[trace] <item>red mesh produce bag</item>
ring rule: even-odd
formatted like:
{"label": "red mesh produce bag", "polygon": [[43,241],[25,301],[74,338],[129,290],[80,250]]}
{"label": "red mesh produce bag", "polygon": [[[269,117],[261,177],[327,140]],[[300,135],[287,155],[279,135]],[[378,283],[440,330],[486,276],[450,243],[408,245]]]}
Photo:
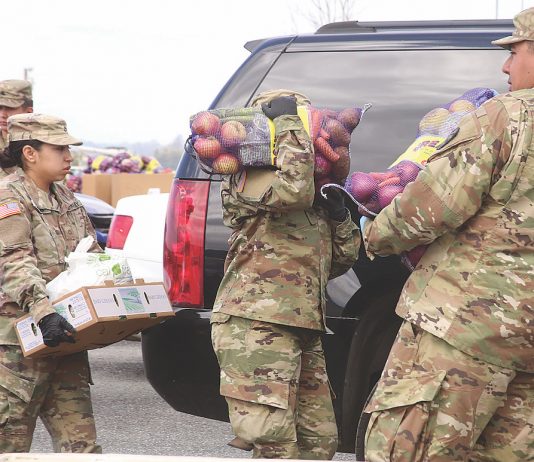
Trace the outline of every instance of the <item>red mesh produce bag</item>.
{"label": "red mesh produce bag", "polygon": [[[375,216],[385,207],[390,204],[396,195],[402,192],[407,184],[415,180],[418,174],[423,168],[428,158],[437,151],[438,146],[442,143],[456,130],[461,119],[498,93],[494,90],[487,88],[473,88],[445,105],[431,110],[420,121],[416,140],[396,160],[385,172],[355,172],[349,175],[344,186],[344,191],[348,193],[348,197],[357,205],[357,209],[360,214],[371,218]],[[425,246],[420,246],[400,256],[409,269],[413,270],[424,252]],[[336,185],[326,184],[321,188],[336,187]]]}
{"label": "red mesh produce bag", "polygon": [[345,189],[352,197],[358,206],[359,214],[371,217],[377,216],[378,212],[388,205],[396,195],[403,191],[404,187],[409,183],[415,180],[417,176],[423,167],[417,163],[407,160],[403,160],[393,166],[384,172],[355,172],[349,175],[345,184]]}
{"label": "red mesh produce bag", "polygon": [[[191,144],[195,156],[203,169],[209,173],[226,174],[234,174],[247,167],[255,167],[276,168],[276,159],[274,153],[274,125],[259,108],[240,108],[218,109],[197,113],[190,118],[191,135],[187,142]],[[332,181],[343,185],[350,170],[350,158],[349,147],[352,132],[359,123],[363,114],[370,106],[348,108],[338,111],[318,108],[309,105],[298,107],[298,114],[303,122],[304,127],[312,139],[316,155],[315,178],[323,183]]]}

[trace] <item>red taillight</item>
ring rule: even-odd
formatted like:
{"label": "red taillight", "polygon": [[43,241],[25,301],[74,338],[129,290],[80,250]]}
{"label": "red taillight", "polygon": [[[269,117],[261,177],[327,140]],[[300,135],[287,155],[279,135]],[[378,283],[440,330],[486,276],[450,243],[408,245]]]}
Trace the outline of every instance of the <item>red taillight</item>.
{"label": "red taillight", "polygon": [[133,219],[131,216],[119,215],[114,215],[111,222],[106,243],[106,247],[114,249],[123,249],[127,237],[133,223]]}
{"label": "red taillight", "polygon": [[189,307],[203,307],[204,247],[204,241],[207,203],[210,185],[210,181],[179,180],[175,179],[170,193],[165,226],[163,259],[164,282],[171,303],[176,306]]}

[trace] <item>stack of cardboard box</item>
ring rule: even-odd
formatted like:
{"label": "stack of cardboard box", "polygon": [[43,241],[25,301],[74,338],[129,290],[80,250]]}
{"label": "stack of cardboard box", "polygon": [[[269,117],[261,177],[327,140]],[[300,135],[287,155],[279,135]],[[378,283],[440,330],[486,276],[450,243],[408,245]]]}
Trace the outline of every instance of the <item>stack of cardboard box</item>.
{"label": "stack of cardboard box", "polygon": [[94,196],[102,200],[115,207],[119,199],[128,196],[145,194],[151,189],[155,188],[159,189],[161,193],[169,192],[174,177],[174,173],[135,174],[128,173],[106,174],[84,174],[82,178],[82,193]]}

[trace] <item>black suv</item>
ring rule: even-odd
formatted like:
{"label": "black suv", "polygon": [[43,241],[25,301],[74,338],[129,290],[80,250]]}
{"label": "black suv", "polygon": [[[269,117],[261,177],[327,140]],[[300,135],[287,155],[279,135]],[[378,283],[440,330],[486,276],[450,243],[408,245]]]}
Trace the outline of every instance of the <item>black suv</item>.
{"label": "black suv", "polygon": [[[308,96],[313,105],[337,109],[369,103],[373,105],[352,135],[351,150],[351,170],[378,171],[386,168],[415,138],[419,120],[428,111],[457,97],[472,87],[491,87],[500,92],[506,91],[506,78],[500,71],[508,53],[490,44],[492,40],[511,34],[512,20],[485,20],[479,21],[372,22],[367,23],[349,22],[326,25],[313,34],[273,38],[250,42],[245,45],[251,54],[217,95],[211,107],[244,107],[261,91],[280,88],[296,90]],[[209,320],[210,312],[222,275],[229,231],[222,223],[219,177],[204,174],[187,151],[179,163],[167,211],[164,250],[164,274],[170,300],[177,309],[176,317],[143,334],[143,355],[147,377],[154,388],[175,410],[216,419],[227,419],[226,403],[219,395],[218,366],[211,346]],[[336,396],[335,405],[341,439],[340,451],[353,451],[357,421],[369,392],[378,378],[400,323],[393,311],[408,273],[397,257],[379,258],[371,262],[360,251],[360,257],[353,269],[362,286],[344,307],[336,305],[332,291],[327,314],[330,333],[323,336],[329,374]]]}

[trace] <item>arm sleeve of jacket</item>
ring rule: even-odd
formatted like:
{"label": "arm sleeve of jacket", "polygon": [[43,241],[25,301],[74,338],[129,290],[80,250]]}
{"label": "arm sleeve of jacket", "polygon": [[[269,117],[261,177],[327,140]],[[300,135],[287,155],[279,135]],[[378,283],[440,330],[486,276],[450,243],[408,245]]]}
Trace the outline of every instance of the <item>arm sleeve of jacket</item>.
{"label": "arm sleeve of jacket", "polygon": [[0,260],[3,272],[2,291],[25,311],[30,312],[37,324],[45,316],[55,312],[46,293],[46,283],[37,264],[32,240],[30,223],[25,213],[24,208],[16,196],[11,193],[6,195],[4,191],[0,191],[1,203],[17,202],[22,212],[0,219]]}
{"label": "arm sleeve of jacket", "polygon": [[331,221],[332,237],[332,261],[329,279],[332,279],[343,274],[353,266],[358,258],[361,239],[359,230],[355,223],[351,220],[350,212],[348,212],[347,217],[344,222],[339,222]]}
{"label": "arm sleeve of jacket", "polygon": [[435,154],[414,182],[407,185],[404,191],[393,200],[391,204],[384,208],[373,221],[366,226],[363,236],[368,256],[397,254],[423,244],[428,244],[447,232],[459,227],[478,211],[485,197],[489,192],[495,177],[510,156],[511,148],[517,135],[510,127],[511,123],[508,113],[502,102],[493,100],[461,120],[457,135]]}
{"label": "arm sleeve of jacket", "polygon": [[282,116],[274,119],[275,131],[275,144],[276,164],[278,168],[275,179],[271,187],[261,199],[261,203],[266,209],[303,210],[312,207],[315,193],[314,180],[314,152],[310,138],[303,126],[302,122],[298,116]]}
{"label": "arm sleeve of jacket", "polygon": [[260,197],[254,198],[246,196],[238,191],[237,185],[240,180],[240,175],[236,175],[224,180],[221,186],[221,192],[223,207],[223,218],[226,225],[233,228],[238,227],[242,219],[263,212],[275,212],[297,210],[304,210],[312,207],[315,193],[314,182],[314,152],[310,138],[303,126],[302,122],[298,116],[279,116],[274,120],[275,132],[275,138],[276,170],[273,175],[273,180],[271,184]]}

